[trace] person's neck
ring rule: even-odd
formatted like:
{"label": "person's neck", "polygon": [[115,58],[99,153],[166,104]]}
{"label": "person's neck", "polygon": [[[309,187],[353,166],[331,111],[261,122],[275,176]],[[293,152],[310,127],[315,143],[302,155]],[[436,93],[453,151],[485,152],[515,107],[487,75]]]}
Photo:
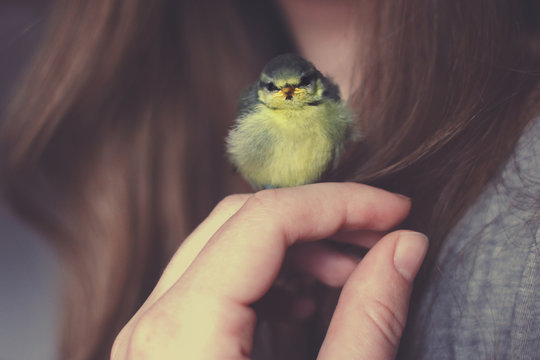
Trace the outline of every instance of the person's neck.
{"label": "person's neck", "polygon": [[356,53],[357,41],[354,23],[354,7],[350,1],[312,0],[280,0],[280,3],[297,44],[300,55],[312,62],[323,73],[329,76],[339,85],[343,99],[347,99],[351,91],[354,62]]}

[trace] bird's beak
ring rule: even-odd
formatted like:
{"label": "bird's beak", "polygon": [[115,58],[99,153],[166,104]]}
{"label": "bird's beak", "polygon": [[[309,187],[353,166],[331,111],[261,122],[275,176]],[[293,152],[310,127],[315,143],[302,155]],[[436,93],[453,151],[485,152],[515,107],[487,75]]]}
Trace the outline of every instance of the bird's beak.
{"label": "bird's beak", "polygon": [[280,92],[284,95],[286,100],[291,100],[294,93],[295,92],[295,88],[291,86],[286,86],[282,88]]}

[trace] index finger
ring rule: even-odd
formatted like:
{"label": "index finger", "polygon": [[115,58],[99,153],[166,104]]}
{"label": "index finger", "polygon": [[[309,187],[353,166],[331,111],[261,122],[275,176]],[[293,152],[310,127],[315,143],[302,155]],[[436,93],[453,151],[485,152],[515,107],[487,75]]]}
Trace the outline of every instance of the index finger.
{"label": "index finger", "polygon": [[321,183],[292,188],[262,191],[251,196],[240,210],[219,229],[175,286],[176,290],[181,291],[188,289],[216,297],[223,297],[241,304],[250,304],[260,299],[270,287],[277,276],[284,258],[287,248],[297,242],[323,239],[342,229],[353,230],[363,229],[381,231],[387,230],[399,224],[406,216],[410,208],[410,201],[405,197],[365,185],[350,183]]}

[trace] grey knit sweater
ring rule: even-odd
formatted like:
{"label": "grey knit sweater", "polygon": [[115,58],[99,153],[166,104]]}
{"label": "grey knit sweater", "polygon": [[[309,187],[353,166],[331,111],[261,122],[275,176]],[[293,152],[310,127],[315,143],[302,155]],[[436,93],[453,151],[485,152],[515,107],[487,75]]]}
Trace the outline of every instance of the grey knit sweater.
{"label": "grey knit sweater", "polygon": [[406,358],[421,359],[540,359],[540,128],[540,117],[530,125],[519,141],[515,152],[498,175],[493,179],[446,240],[438,259],[438,266],[419,305],[419,310],[412,322],[413,328],[409,329],[413,341]]}

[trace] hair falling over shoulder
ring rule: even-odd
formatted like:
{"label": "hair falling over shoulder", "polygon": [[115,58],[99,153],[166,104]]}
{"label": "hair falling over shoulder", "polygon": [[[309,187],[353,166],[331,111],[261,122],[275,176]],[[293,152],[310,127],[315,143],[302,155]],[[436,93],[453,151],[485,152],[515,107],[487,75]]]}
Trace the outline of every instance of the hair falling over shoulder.
{"label": "hair falling over shoulder", "polygon": [[[269,57],[295,49],[277,6],[269,1],[244,2],[229,0],[214,3],[211,8],[200,2],[161,0],[150,2],[139,0],[57,0],[52,10],[49,31],[12,104],[10,114],[2,133],[2,162],[6,197],[23,217],[47,235],[62,256],[66,269],[66,312],[61,350],[62,359],[106,358],[115,335],[146,297],[169,257],[189,231],[202,220],[219,199],[235,190],[230,169],[224,160],[223,139],[235,115],[237,94],[255,77]],[[366,136],[330,179],[362,181],[412,197],[413,207],[407,226],[428,234],[432,241],[431,260],[447,233],[509,154],[524,128],[537,113],[540,66],[540,8],[534,0],[450,1],[407,0],[403,1],[355,1],[359,40],[356,70],[361,80],[350,100]]]}

